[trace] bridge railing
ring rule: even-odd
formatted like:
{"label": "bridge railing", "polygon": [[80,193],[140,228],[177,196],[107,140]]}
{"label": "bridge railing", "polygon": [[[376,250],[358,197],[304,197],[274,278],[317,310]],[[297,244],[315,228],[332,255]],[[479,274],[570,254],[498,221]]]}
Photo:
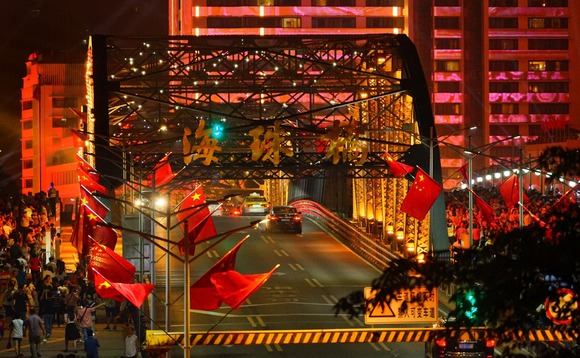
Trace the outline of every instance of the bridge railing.
{"label": "bridge railing", "polygon": [[357,226],[335,214],[316,202],[309,200],[298,200],[289,204],[295,207],[305,216],[309,217],[326,230],[331,233],[354,251],[382,269],[392,260],[399,257],[390,251],[379,241],[371,237],[366,233],[361,231]]}

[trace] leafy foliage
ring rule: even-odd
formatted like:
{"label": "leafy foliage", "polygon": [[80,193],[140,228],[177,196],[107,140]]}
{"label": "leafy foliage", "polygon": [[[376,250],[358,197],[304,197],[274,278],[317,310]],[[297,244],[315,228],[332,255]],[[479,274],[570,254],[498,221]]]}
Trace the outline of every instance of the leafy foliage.
{"label": "leafy foliage", "polygon": [[[352,315],[364,314],[365,304],[379,305],[394,298],[398,290],[415,286],[440,287],[455,286],[455,293],[449,300],[456,305],[449,315],[454,318],[454,329],[484,324],[499,342],[521,341],[524,334],[532,329],[553,329],[565,331],[578,335],[580,331],[580,316],[577,310],[560,314],[572,314],[572,323],[568,325],[556,325],[546,317],[544,306],[547,298],[556,299],[557,288],[568,287],[578,293],[578,280],[580,276],[580,210],[576,204],[566,208],[556,207],[548,214],[549,222],[535,222],[531,225],[492,237],[493,243],[484,247],[457,253],[453,261],[442,261],[430,256],[423,264],[414,258],[393,260],[382,274],[372,282],[372,286],[377,292],[372,302],[364,302],[364,298],[360,292],[353,293],[339,301],[335,308],[335,313],[346,312]],[[543,157],[542,163],[558,174],[580,173],[578,151],[565,151],[561,149],[551,149]],[[475,312],[465,305],[465,297],[473,293],[477,307]],[[560,351],[558,356],[567,356],[567,351]],[[569,159],[573,161],[570,166],[565,166]],[[557,157],[549,159],[549,155]]]}

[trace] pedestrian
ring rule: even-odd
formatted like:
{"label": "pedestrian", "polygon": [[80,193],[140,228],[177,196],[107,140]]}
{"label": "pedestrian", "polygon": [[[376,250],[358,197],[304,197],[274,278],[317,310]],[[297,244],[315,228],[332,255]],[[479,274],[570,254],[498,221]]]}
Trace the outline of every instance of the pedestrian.
{"label": "pedestrian", "polygon": [[45,342],[51,337],[52,333],[52,329],[54,318],[56,312],[50,300],[53,295],[57,294],[56,290],[49,290],[47,287],[48,292],[46,294],[47,298],[40,303],[43,308],[43,317],[46,333],[44,341]]}
{"label": "pedestrian", "polygon": [[17,356],[21,353],[21,342],[24,335],[23,326],[24,322],[20,316],[16,316],[11,322],[10,327],[10,333],[9,337],[12,341],[12,345]]}
{"label": "pedestrian", "polygon": [[117,318],[119,311],[119,306],[117,301],[110,299],[105,299],[106,322],[106,324],[105,330],[111,330],[110,325],[112,321],[114,331],[116,328]]}
{"label": "pedestrian", "polygon": [[137,356],[138,349],[139,345],[139,341],[137,335],[136,337],[135,331],[133,327],[128,327],[126,332],[125,343],[125,355],[121,356],[121,358],[136,358]]}
{"label": "pedestrian", "polygon": [[82,335],[84,340],[86,340],[88,335],[87,332],[89,330],[93,331],[92,326],[93,322],[92,321],[92,313],[96,311],[96,309],[105,304],[103,303],[92,307],[87,307],[86,304],[81,304],[78,309],[76,314],[79,325],[80,326]]}
{"label": "pedestrian", "polygon": [[56,205],[58,201],[58,190],[54,187],[54,183],[52,181],[47,192],[48,196],[48,200],[49,216],[52,218],[56,218]]}
{"label": "pedestrian", "polygon": [[94,332],[90,329],[88,329],[87,332],[87,338],[84,343],[87,358],[98,358],[99,356],[99,349],[100,345],[98,341],[94,336]]}
{"label": "pedestrian", "polygon": [[27,331],[29,332],[29,339],[31,355],[32,358],[39,357],[41,356],[40,352],[41,336],[42,335],[46,334],[41,318],[37,315],[35,307],[30,307],[30,314],[24,322],[24,330],[23,334],[26,335]]}
{"label": "pedestrian", "polygon": [[72,342],[72,347],[75,353],[77,353],[77,342],[81,337],[80,333],[77,326],[76,321],[75,315],[70,316],[66,312],[64,316],[66,325],[65,328],[65,348],[64,352],[68,352],[69,342]]}

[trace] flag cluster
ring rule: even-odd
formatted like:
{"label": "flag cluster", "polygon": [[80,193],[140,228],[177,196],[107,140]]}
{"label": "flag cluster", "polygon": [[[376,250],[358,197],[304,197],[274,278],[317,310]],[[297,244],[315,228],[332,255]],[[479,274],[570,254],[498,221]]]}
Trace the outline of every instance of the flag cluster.
{"label": "flag cluster", "polygon": [[100,243],[114,250],[117,240],[117,232],[109,227],[96,225],[99,223],[105,223],[104,219],[109,212],[109,208],[93,193],[98,193],[104,196],[108,195],[108,189],[100,183],[100,176],[92,166],[82,158],[78,156],[77,173],[80,186],[80,205],[76,217],[75,223],[71,237],[71,243],[83,257],[87,255],[93,243]]}
{"label": "flag cluster", "polygon": [[[411,186],[401,205],[400,210],[419,220],[423,220],[438,197],[443,189],[441,185],[432,178],[420,168],[416,168],[415,177]],[[385,153],[386,162],[390,172],[393,176],[401,178],[413,173],[414,169],[412,166],[396,161],[389,153]]]}
{"label": "flag cluster", "polygon": [[186,245],[185,236],[188,240],[187,245],[189,255],[194,255],[195,251],[195,245],[216,235],[216,229],[213,222],[210,211],[206,203],[206,199],[202,187],[200,186],[187,195],[180,205],[176,216],[181,225],[185,237],[178,243],[179,250],[181,255],[185,255],[185,249]]}
{"label": "flag cluster", "polygon": [[109,214],[109,209],[98,197],[108,196],[108,189],[100,183],[101,177],[92,166],[78,155],[77,171],[80,187],[80,204],[70,241],[82,257],[90,255],[88,278],[95,283],[96,292],[103,298],[109,298],[119,301],[128,300],[137,307],[141,306],[149,294],[155,287],[151,284],[145,284],[133,283],[136,267],[114,251],[117,241],[117,232],[106,225],[105,218]]}
{"label": "flag cluster", "polygon": [[272,270],[266,273],[245,275],[234,270],[237,253],[240,247],[246,239],[245,237],[190,287],[190,308],[201,310],[215,310],[221,307],[221,303],[225,303],[234,309],[238,308],[257,290],[271,277],[279,265],[275,266]]}

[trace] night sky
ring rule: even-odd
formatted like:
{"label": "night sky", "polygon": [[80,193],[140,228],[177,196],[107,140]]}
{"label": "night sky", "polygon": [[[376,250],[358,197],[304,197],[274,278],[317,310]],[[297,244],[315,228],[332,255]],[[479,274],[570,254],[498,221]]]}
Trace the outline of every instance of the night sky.
{"label": "night sky", "polygon": [[[166,35],[168,30],[168,0],[1,0],[0,5],[0,132],[3,136],[0,140],[0,170],[20,180],[20,92],[22,85],[22,79],[25,75],[25,63],[30,53],[35,51],[64,50],[85,50],[88,37],[92,34],[119,35]],[[1,186],[4,178],[0,178]]]}

